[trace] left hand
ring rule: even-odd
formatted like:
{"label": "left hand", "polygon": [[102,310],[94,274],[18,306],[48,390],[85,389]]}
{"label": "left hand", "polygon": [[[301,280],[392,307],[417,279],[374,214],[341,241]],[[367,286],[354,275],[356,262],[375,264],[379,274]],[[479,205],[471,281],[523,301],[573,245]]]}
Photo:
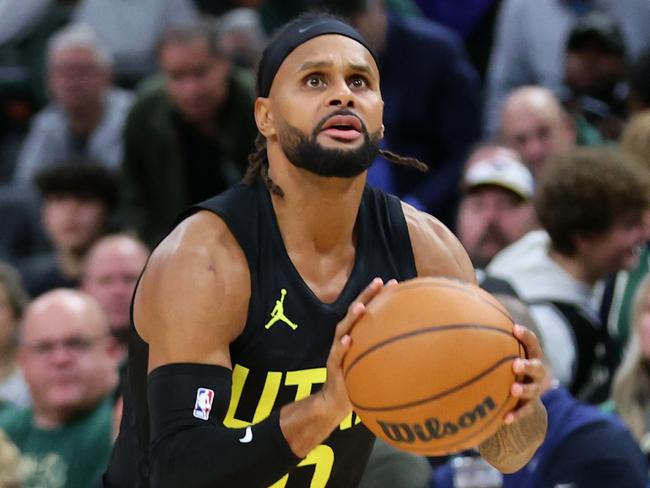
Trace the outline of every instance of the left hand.
{"label": "left hand", "polygon": [[508,412],[504,418],[504,424],[508,425],[518,421],[534,412],[536,403],[542,392],[542,384],[548,373],[547,369],[543,362],[543,352],[538,339],[532,331],[521,325],[515,324],[513,328],[513,334],[523,345],[527,353],[527,359],[515,359],[513,362],[513,371],[518,377],[523,378],[523,382],[515,382],[511,388],[511,394],[519,400],[514,410]]}

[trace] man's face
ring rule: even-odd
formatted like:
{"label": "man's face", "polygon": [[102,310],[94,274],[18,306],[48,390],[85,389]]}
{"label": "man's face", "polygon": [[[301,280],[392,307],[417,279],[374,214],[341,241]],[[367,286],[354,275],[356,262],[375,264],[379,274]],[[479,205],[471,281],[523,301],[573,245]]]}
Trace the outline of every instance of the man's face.
{"label": "man's face", "polygon": [[47,233],[57,249],[76,250],[82,250],[86,248],[100,235],[106,224],[107,216],[107,210],[103,202],[99,200],[87,200],[68,195],[47,195],[43,205],[43,221]]}
{"label": "man's face", "polygon": [[87,406],[95,404],[100,398],[109,393],[114,384],[116,363],[106,325],[98,318],[98,314],[88,314],[86,307],[81,305],[72,307],[50,306],[28,312],[22,325],[20,352],[20,363],[31,392],[37,410],[52,413],[67,413],[82,410]]}
{"label": "man's face", "polygon": [[77,112],[91,105],[99,103],[110,83],[110,69],[101,66],[95,55],[90,49],[83,47],[71,47],[54,52],[49,62],[49,86],[55,101],[71,112]]}
{"label": "man's face", "polygon": [[567,84],[576,92],[598,98],[610,96],[612,90],[618,81],[624,77],[625,63],[622,56],[605,52],[601,49],[595,48],[587,48],[580,51],[567,52],[565,63],[565,75]]}
{"label": "man's face", "polygon": [[339,35],[323,35],[315,38],[301,45],[284,60],[274,80],[269,98],[268,128],[263,132],[270,144],[277,142],[287,157],[293,164],[323,176],[337,176],[346,177],[358,175],[371,164],[377,153],[379,140],[383,135],[382,117],[383,105],[379,88],[379,74],[375,63],[369,52],[357,42]]}
{"label": "man's face", "polygon": [[128,240],[124,240],[101,244],[94,247],[86,262],[84,276],[82,285],[84,290],[97,300],[107,316],[111,330],[122,329],[128,326],[129,322],[130,304],[133,292],[138,278],[146,262],[147,254],[141,247]]}
{"label": "man's face", "polygon": [[640,247],[646,240],[646,230],[643,220],[637,221],[618,221],[606,232],[599,236],[577,238],[577,248],[579,257],[583,262],[586,268],[592,270],[596,279],[602,279],[613,273],[626,269],[631,269],[638,265]]}
{"label": "man's face", "polygon": [[485,267],[494,256],[504,248],[521,237],[532,228],[533,216],[532,205],[511,191],[493,185],[484,185],[473,189],[463,197],[459,209],[457,225],[459,239],[467,251],[475,266],[480,268]]}
{"label": "man's face", "polygon": [[536,177],[550,158],[568,150],[574,145],[575,135],[566,117],[551,107],[538,106],[533,109],[527,106],[520,106],[504,111],[502,121],[501,133],[504,143],[512,148],[520,155],[524,162]]}
{"label": "man's face", "polygon": [[195,123],[204,122],[214,118],[227,93],[228,75],[230,71],[230,63],[226,59],[220,58],[211,53],[206,41],[199,39],[195,39],[184,43],[170,43],[163,47],[160,54],[160,63],[166,78],[166,84],[168,92],[174,104],[187,121]]}

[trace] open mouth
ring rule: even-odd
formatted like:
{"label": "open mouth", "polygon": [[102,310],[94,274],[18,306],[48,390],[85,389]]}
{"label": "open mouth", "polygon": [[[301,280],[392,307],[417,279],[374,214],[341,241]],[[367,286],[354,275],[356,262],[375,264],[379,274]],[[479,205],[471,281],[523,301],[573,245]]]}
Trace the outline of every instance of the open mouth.
{"label": "open mouth", "polygon": [[330,137],[337,140],[350,141],[356,140],[362,136],[362,126],[361,122],[357,117],[349,115],[337,115],[330,118],[324,125],[321,131]]}

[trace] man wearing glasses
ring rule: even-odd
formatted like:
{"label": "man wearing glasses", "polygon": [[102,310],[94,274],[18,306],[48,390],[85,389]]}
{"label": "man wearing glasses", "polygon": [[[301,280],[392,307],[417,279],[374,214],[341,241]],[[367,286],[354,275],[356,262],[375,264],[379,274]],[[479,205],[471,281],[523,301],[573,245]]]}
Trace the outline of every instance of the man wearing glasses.
{"label": "man wearing glasses", "polygon": [[45,486],[55,488],[91,486],[105,468],[111,449],[112,394],[117,382],[116,363],[119,351],[109,332],[107,320],[100,307],[90,296],[74,290],[58,289],[45,294],[34,301],[26,311],[20,332],[19,361],[32,395],[33,406],[28,409],[5,411],[0,417],[0,426],[21,451],[22,457],[18,471],[25,486]]}

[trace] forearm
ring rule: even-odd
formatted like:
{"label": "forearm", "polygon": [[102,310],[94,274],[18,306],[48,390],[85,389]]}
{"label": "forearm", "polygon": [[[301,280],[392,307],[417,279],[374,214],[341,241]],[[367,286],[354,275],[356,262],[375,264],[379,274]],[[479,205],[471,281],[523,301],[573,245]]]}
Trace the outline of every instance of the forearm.
{"label": "forearm", "polygon": [[322,393],[318,392],[300,401],[286,405],[280,411],[280,426],[286,440],[294,454],[300,458],[304,458],[310,451],[325,440],[340,423],[349,412],[339,413],[334,409],[327,407]]}
{"label": "forearm", "polygon": [[150,485],[161,488],[217,486],[269,486],[280,478],[300,461],[290,450],[281,432],[277,414],[247,429],[229,429],[212,425],[207,422],[201,425],[186,425],[154,443],[151,449],[150,462]]}
{"label": "forearm", "polygon": [[150,484],[159,488],[213,486],[268,486],[279,479],[299,462],[287,442],[280,427],[279,412],[272,413],[269,418],[250,427],[235,429],[224,428],[221,420],[228,406],[228,397],[225,393],[231,390],[231,371],[227,368],[209,364],[166,364],[149,373],[148,390],[150,421]]}
{"label": "forearm", "polygon": [[533,413],[510,425],[504,424],[498,431],[479,446],[479,452],[484,459],[496,468],[505,473],[512,473],[522,468],[532,457],[545,438],[547,427],[547,415],[546,410],[540,399],[536,399]]}

